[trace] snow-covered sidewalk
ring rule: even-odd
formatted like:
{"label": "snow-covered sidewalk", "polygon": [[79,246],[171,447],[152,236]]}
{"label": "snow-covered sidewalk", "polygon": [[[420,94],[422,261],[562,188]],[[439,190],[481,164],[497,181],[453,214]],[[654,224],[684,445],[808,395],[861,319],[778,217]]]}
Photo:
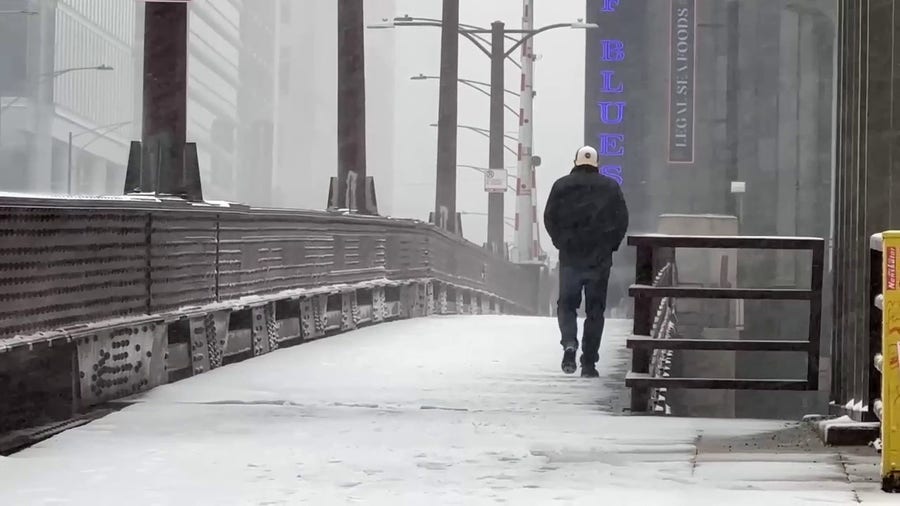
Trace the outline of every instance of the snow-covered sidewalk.
{"label": "snow-covered sidewalk", "polygon": [[749,441],[777,440],[788,424],[755,421],[660,418],[622,414],[629,398],[623,380],[630,356],[623,346],[630,322],[609,321],[601,355],[601,380],[564,376],[559,370],[560,351],[555,319],[486,317],[436,317],[385,324],[288,349],[157,389],[126,409],[42,443],[11,458],[0,458],[0,505],[147,505],[404,504],[423,505],[452,504],[754,505],[851,504],[859,502],[836,453],[772,445],[767,449]]}

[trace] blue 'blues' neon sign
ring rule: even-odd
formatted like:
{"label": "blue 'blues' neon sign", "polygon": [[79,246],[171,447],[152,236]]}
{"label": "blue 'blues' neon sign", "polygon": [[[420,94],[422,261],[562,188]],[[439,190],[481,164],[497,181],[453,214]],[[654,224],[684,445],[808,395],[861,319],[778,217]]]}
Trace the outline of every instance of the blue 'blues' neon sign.
{"label": "blue 'blues' neon sign", "polygon": [[[597,104],[598,112],[603,131],[597,135],[598,150],[602,163],[600,170],[602,174],[617,181],[620,185],[624,183],[624,169],[625,141],[624,126],[626,103],[622,98],[626,85],[617,79],[616,70],[626,59],[626,48],[623,41],[615,39],[602,39],[601,43],[600,58],[600,86],[599,91],[602,98]],[[622,0],[602,0],[600,7],[600,16],[614,16]]]}

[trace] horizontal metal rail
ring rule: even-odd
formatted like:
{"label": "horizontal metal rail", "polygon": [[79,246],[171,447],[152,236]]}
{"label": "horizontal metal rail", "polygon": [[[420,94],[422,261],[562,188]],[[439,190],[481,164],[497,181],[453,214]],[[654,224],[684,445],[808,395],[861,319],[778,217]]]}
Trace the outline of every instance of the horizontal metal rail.
{"label": "horizontal metal rail", "polygon": [[61,330],[89,323],[167,313],[193,307],[205,307],[250,296],[269,296],[294,290],[378,280],[398,281],[427,278],[488,293],[516,312],[531,313],[539,308],[538,289],[541,267],[512,264],[467,241],[419,221],[315,212],[263,209],[227,205],[195,204],[149,198],[83,200],[30,198],[21,200],[0,197],[0,340]]}
{"label": "horizontal metal rail", "polygon": [[802,391],[807,390],[807,380],[764,380],[703,378],[690,378],[654,377],[647,373],[641,373],[629,372],[626,376],[626,387],[664,387],[673,388],[706,389],[751,390],[783,390]]}
{"label": "horizontal metal rail", "polygon": [[640,285],[631,285],[628,293],[633,297],[671,297],[689,299],[733,299],[756,300],[809,300],[818,296],[818,292],[812,290],[794,289],[731,288],[687,287],[659,287]]}
{"label": "horizontal metal rail", "polygon": [[[632,390],[632,411],[646,410],[648,396],[652,389],[687,388],[715,389],[794,390],[816,390],[818,386],[824,258],[824,240],[817,238],[793,237],[704,236],[691,236],[649,234],[629,236],[628,244],[637,247],[635,282],[629,289],[629,293],[634,299],[634,337],[628,340],[628,346],[632,351],[632,370],[625,382]],[[801,300],[809,302],[809,335],[806,341],[742,340],[697,340],[669,336],[662,340],[656,329],[657,319],[652,314],[653,300],[675,301],[677,299]],[[675,278],[673,283],[664,285],[657,282],[658,265],[663,262],[676,266],[674,252],[676,248],[752,249],[765,250],[810,250],[812,263],[810,289],[788,289],[679,286]],[[650,367],[652,353],[664,352],[669,353],[675,350],[725,351],[803,352],[807,355],[806,379],[674,378],[659,374]]]}
{"label": "horizontal metal rail", "polygon": [[628,236],[628,245],[639,247],[666,248],[692,248],[741,249],[786,250],[813,250],[824,242],[821,238],[801,237],[738,236],[669,235],[659,234],[643,234]]}
{"label": "horizontal metal rail", "polygon": [[627,340],[627,348],[632,349],[644,348],[649,349],[683,350],[700,351],[766,351],[789,352],[801,352],[805,353],[809,351],[809,341],[751,340],[737,340],[673,339],[660,340],[649,337],[632,337]]}

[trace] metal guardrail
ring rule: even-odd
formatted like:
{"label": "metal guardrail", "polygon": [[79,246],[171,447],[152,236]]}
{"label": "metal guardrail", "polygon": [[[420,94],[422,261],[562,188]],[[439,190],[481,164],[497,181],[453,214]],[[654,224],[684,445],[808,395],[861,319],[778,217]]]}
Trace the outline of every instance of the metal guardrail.
{"label": "metal guardrail", "polygon": [[[784,390],[817,390],[818,386],[824,258],[824,240],[815,238],[764,237],[637,235],[628,237],[628,244],[637,248],[636,283],[628,291],[634,299],[634,337],[628,339],[628,346],[632,351],[632,371],[626,377],[626,385],[632,389],[632,412],[646,411],[651,388],[668,388]],[[667,298],[717,299],[805,300],[810,302],[808,339],[804,341],[754,340],[704,340],[673,338],[661,339],[654,332],[653,301]],[[812,269],[810,289],[713,288],[677,286],[659,286],[654,283],[654,276],[664,264],[673,263],[675,248],[756,249],[810,250],[812,256]],[[678,378],[652,374],[651,367],[651,353],[656,350],[752,351],[801,352],[808,354],[806,380],[766,379]]]}
{"label": "metal guardrail", "polygon": [[422,222],[375,217],[210,204],[194,205],[179,200],[163,201],[155,198],[69,199],[0,197],[0,432],[68,417],[72,412],[292,344],[373,323],[436,313],[486,313],[535,314],[545,310],[550,285],[544,265],[513,265],[479,247]]}
{"label": "metal guardrail", "polygon": [[[677,315],[675,301],[673,297],[663,297],[658,304],[651,331],[651,338],[657,340],[665,340],[677,338]],[[674,351],[665,349],[653,349],[650,359],[649,369],[651,377],[657,378],[667,378],[671,376],[672,363]],[[654,413],[669,415],[671,410],[668,400],[668,389],[664,387],[650,388],[649,399],[649,406],[640,406],[639,412],[648,409]],[[677,265],[674,260],[674,256],[669,256],[666,263],[658,272],[653,281],[653,287],[677,286]],[[645,399],[639,395],[632,398],[643,404]],[[632,406],[633,411],[636,406]]]}
{"label": "metal guardrail", "polygon": [[898,281],[898,253],[900,249],[900,231],[890,231],[870,237],[870,311],[869,316],[870,330],[868,352],[870,357],[868,370],[869,388],[867,403],[872,413],[881,423],[881,439],[880,443],[881,463],[882,489],[888,492],[900,492],[900,430],[896,427],[900,414],[900,285]]}

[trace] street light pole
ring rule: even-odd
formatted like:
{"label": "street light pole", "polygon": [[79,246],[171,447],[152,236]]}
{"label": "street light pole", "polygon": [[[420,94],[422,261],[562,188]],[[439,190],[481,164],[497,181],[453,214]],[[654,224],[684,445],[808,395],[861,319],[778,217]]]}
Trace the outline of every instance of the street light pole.
{"label": "street light pole", "polygon": [[[409,17],[395,18],[393,22],[371,25],[374,29],[393,28],[397,26],[424,26],[441,27],[442,34],[439,111],[438,156],[435,223],[452,232],[455,228],[455,186],[456,108],[458,72],[458,39],[455,34],[463,35],[493,61],[497,59],[496,47],[487,50],[480,35],[491,32],[494,37],[495,26],[490,31],[467,25],[459,25],[459,0],[444,0],[443,20]],[[530,11],[532,0],[525,0],[526,13],[523,19],[523,30],[503,30],[502,37],[507,37],[511,34],[520,34],[521,38],[507,51],[499,53],[503,59],[509,58],[517,49],[522,48],[523,61],[527,62],[526,57],[533,61],[533,51],[530,46],[532,37],[549,30],[566,27],[576,29],[595,29],[600,27],[593,23],[585,23],[580,19],[575,23],[556,23],[537,29],[533,29],[533,15]],[[530,112],[533,90],[531,84],[523,84],[522,100],[526,104],[524,95],[528,95],[527,108],[528,128],[530,129]],[[520,143],[519,155],[520,163],[518,173],[522,176],[523,151]],[[522,199],[523,189],[520,185],[525,178],[521,177],[517,193],[517,202]],[[527,167],[534,167],[530,146],[527,155]],[[530,83],[531,72],[526,70],[522,78]],[[525,200],[530,204],[532,195],[526,191]],[[520,129],[525,121],[525,114],[520,114]],[[501,83],[499,90],[491,95],[502,95],[503,87]],[[527,137],[527,146],[531,144],[531,134],[529,129]]]}
{"label": "street light pole", "polygon": [[[505,57],[504,28],[504,23],[496,20],[492,23],[491,62],[491,68],[489,166],[491,170],[504,170],[505,165],[504,154],[504,64]],[[504,191],[488,193],[488,245],[493,253],[498,254],[503,251],[504,237]]]}
{"label": "street light pole", "polygon": [[[489,129],[480,128],[468,125],[456,125],[460,129],[464,129],[473,132],[490,140],[491,137]],[[508,150],[512,155],[516,155],[516,150],[510,147],[504,143],[504,149]],[[517,138],[510,135],[504,134],[504,139],[517,140]],[[436,124],[430,124],[429,126],[435,127],[439,126]]]}
{"label": "street light pole", "polygon": [[[532,122],[533,112],[533,67],[534,63],[533,48],[533,39],[527,39],[522,46],[521,60],[522,74],[522,88],[520,92],[520,108],[519,137],[516,202],[516,249],[519,263],[534,260],[537,254],[535,245],[536,211],[536,203],[533,196],[535,178],[532,156],[533,126]],[[534,0],[523,0],[522,31],[530,31],[534,30]]]}
{"label": "street light pole", "polygon": [[457,119],[459,34],[459,0],[443,0],[443,11],[441,27],[441,60],[438,123],[438,135],[434,221],[440,228],[453,232],[457,232],[456,206]]}
{"label": "street light pole", "polygon": [[[490,91],[491,85],[483,82],[459,78],[458,82],[486,96],[490,97]],[[414,76],[409,79],[416,80],[439,79],[438,77],[427,76],[423,74],[419,74],[418,76]],[[518,111],[504,103],[504,108],[508,110],[512,114],[518,118]],[[511,90],[504,89],[505,93],[513,95],[518,98],[520,94]],[[487,91],[480,86],[489,89]]]}

